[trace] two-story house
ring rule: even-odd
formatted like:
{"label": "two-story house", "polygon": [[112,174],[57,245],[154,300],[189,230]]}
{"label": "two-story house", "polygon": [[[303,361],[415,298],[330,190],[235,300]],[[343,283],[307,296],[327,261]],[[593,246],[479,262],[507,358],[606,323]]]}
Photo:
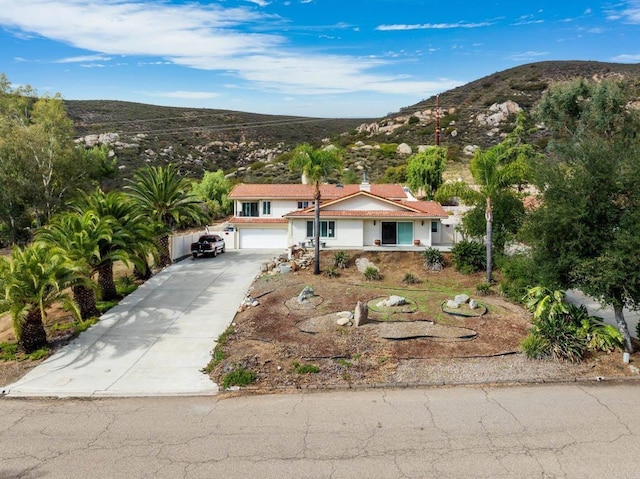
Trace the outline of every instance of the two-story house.
{"label": "two-story house", "polygon": [[[328,247],[357,249],[376,245],[399,248],[417,245],[441,247],[445,249],[453,244],[454,228],[447,220],[449,216],[439,203],[431,201],[420,201],[415,199],[408,190],[397,184],[369,184],[365,182],[359,185],[321,185],[320,223],[320,239]],[[308,243],[314,235],[314,186],[302,184],[237,184],[228,196],[234,203],[235,248],[243,249],[268,248],[283,249],[295,244]]]}

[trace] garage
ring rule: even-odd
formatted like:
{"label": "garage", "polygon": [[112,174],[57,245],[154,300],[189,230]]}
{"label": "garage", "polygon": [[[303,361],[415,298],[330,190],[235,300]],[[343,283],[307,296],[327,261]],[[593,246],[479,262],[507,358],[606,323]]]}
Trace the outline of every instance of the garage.
{"label": "garage", "polygon": [[239,229],[239,249],[286,249],[287,245],[287,229],[247,228]]}

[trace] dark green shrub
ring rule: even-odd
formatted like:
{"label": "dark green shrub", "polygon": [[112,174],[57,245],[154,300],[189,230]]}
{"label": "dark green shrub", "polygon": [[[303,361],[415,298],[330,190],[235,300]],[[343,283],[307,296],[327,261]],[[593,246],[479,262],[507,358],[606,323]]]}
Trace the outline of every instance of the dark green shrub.
{"label": "dark green shrub", "polygon": [[528,290],[539,283],[536,271],[535,263],[529,254],[520,253],[512,256],[507,256],[501,257],[498,267],[502,273],[503,277],[499,285],[500,293],[506,297],[514,301],[521,302]]}
{"label": "dark green shrub", "polygon": [[425,269],[432,271],[441,271],[444,267],[444,257],[441,251],[433,247],[429,247],[424,251],[422,253],[424,264]]}
{"label": "dark green shrub", "polygon": [[363,273],[366,280],[371,281],[377,281],[382,279],[382,276],[380,272],[376,267],[372,266],[368,266]]}
{"label": "dark green shrub", "polygon": [[348,267],[350,258],[348,254],[344,251],[341,250],[334,253],[334,266],[341,269],[345,269]]}
{"label": "dark green shrub", "polygon": [[481,243],[475,241],[463,240],[454,245],[451,252],[453,264],[456,270],[464,274],[469,274],[484,270],[486,267],[486,255],[485,246]]}
{"label": "dark green shrub", "polygon": [[420,120],[417,116],[413,115],[409,118],[408,123],[409,125],[416,124],[420,122]]}
{"label": "dark green shrub", "polygon": [[534,331],[532,331],[521,341],[520,345],[525,355],[528,359],[542,359],[549,356],[548,355],[549,344],[547,340]]}
{"label": "dark green shrub", "polygon": [[253,383],[258,378],[255,372],[246,369],[241,366],[225,375],[223,379],[221,384],[224,389],[226,389],[232,386],[245,386]]}

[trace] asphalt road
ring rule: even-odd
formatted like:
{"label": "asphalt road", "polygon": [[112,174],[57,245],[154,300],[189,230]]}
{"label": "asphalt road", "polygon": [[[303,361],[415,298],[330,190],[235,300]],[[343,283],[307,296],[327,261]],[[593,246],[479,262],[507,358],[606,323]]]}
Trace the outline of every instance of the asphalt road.
{"label": "asphalt road", "polygon": [[190,478],[349,478],[638,478],[640,467],[640,414],[638,385],[628,384],[583,384],[504,388],[474,388],[373,390],[238,397],[192,397],[44,400],[0,399],[0,478]]}

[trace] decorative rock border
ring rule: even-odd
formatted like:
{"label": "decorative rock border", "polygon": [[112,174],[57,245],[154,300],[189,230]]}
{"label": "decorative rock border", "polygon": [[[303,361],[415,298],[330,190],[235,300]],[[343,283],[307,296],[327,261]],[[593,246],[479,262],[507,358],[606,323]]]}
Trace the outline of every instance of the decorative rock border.
{"label": "decorative rock border", "polygon": [[478,303],[477,308],[473,309],[463,309],[459,308],[455,310],[449,309],[446,308],[447,301],[443,301],[441,304],[441,311],[449,315],[459,317],[472,318],[481,317],[486,314],[488,310],[486,306],[482,304]]}

